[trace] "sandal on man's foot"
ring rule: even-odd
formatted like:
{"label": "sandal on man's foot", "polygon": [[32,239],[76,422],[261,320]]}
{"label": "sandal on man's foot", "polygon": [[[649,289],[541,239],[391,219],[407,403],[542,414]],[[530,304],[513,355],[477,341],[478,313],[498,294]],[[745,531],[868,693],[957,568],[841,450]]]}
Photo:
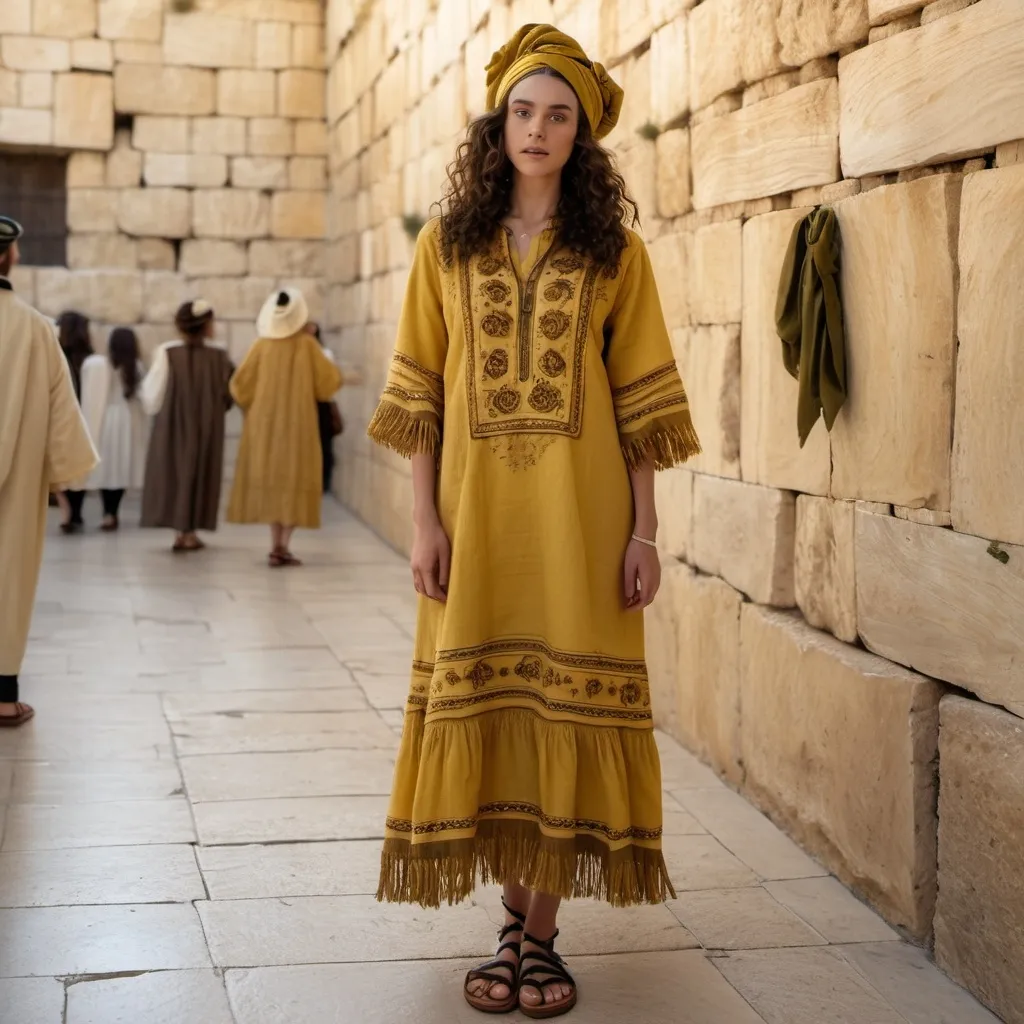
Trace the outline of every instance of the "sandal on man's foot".
{"label": "sandal on man's foot", "polygon": [[[464,996],[469,1005],[483,1013],[500,1014],[512,1012],[518,1006],[517,979],[517,963],[499,958],[505,949],[514,952],[518,961],[521,941],[506,941],[507,936],[516,932],[523,933],[525,915],[511,908],[502,900],[505,911],[516,920],[500,930],[497,954],[494,959],[467,973],[464,986]],[[504,999],[499,1000],[489,995],[493,985],[504,985],[510,990]],[[489,983],[487,989],[480,995],[470,992],[469,987],[475,980]]]}
{"label": "sandal on man's foot", "polygon": [[34,709],[30,706],[21,702],[15,702],[16,713],[12,715],[0,715],[0,728],[14,728],[24,724],[34,717]]}
{"label": "sandal on man's foot", "polygon": [[[518,1006],[523,1014],[532,1019],[548,1019],[563,1015],[573,1009],[577,1002],[576,982],[566,968],[563,960],[554,950],[554,943],[559,933],[557,930],[549,940],[541,940],[524,933],[523,942],[539,947],[538,951],[523,952],[520,959],[519,983],[520,995],[525,987],[538,990],[542,1001],[533,1006],[520,998]],[[572,987],[569,995],[553,1002],[546,1002],[545,988],[557,984],[562,984]],[[534,966],[523,967],[529,960],[538,961]]]}

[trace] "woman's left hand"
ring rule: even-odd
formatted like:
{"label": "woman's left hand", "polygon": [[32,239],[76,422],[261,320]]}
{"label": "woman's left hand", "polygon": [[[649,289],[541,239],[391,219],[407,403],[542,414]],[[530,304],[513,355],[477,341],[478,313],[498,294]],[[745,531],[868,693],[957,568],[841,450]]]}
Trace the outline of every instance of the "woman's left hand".
{"label": "woman's left hand", "polygon": [[655,548],[632,539],[627,547],[624,564],[624,576],[626,607],[630,610],[642,610],[651,604],[660,588],[661,578],[661,567],[659,553]]}

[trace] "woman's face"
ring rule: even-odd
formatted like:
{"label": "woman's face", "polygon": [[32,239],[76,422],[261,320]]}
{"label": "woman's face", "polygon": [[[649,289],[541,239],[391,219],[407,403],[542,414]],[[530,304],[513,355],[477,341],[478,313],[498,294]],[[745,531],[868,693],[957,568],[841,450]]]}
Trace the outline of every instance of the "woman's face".
{"label": "woman's face", "polygon": [[518,82],[510,92],[504,134],[506,152],[519,174],[532,177],[541,177],[559,174],[571,156],[576,140],[580,110],[577,95],[564,80],[544,74],[534,74]]}

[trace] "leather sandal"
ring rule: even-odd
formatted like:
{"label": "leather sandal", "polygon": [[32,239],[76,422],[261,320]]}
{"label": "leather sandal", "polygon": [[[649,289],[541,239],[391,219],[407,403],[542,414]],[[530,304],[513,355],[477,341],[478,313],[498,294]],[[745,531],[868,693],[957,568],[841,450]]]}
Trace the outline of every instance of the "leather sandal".
{"label": "leather sandal", "polygon": [[[497,955],[494,959],[467,973],[464,986],[464,996],[469,1005],[483,1013],[502,1014],[511,1012],[518,1007],[517,967],[515,963],[500,958],[500,954],[505,950],[513,950],[518,960],[521,941],[506,941],[507,936],[515,932],[522,933],[525,925],[525,915],[509,907],[502,898],[502,904],[506,912],[516,920],[500,930]],[[503,984],[509,988],[509,995],[503,1000],[499,1001],[489,996],[490,986],[483,995],[477,995],[469,991],[469,986],[472,982],[481,980],[493,984]],[[508,972],[507,975],[495,973],[499,971]]]}
{"label": "leather sandal", "polygon": [[[518,1005],[520,1012],[530,1019],[548,1019],[563,1015],[575,1007],[578,997],[575,981],[565,966],[565,962],[554,950],[554,943],[559,934],[557,930],[549,940],[541,940],[525,933],[522,941],[540,947],[540,951],[529,951],[522,954],[520,962],[519,983],[520,993],[524,987],[536,989],[544,1000],[546,986],[559,983],[571,986],[572,990],[570,995],[556,1002],[542,1002],[534,1006],[525,1003],[520,999]],[[522,969],[526,962],[531,960],[538,961],[535,965]]]}
{"label": "leather sandal", "polygon": [[0,728],[15,728],[20,726],[32,719],[35,713],[32,707],[22,702],[15,702],[16,712],[14,715],[4,715],[0,716]]}

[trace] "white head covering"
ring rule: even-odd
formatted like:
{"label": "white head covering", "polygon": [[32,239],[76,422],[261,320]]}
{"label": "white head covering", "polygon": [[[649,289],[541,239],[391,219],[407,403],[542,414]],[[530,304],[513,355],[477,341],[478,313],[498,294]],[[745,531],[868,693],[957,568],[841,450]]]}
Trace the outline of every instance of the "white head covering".
{"label": "white head covering", "polygon": [[305,326],[309,318],[307,303],[301,291],[296,288],[286,288],[275,292],[265,301],[257,320],[257,330],[260,337],[271,339],[288,338],[300,332]]}

